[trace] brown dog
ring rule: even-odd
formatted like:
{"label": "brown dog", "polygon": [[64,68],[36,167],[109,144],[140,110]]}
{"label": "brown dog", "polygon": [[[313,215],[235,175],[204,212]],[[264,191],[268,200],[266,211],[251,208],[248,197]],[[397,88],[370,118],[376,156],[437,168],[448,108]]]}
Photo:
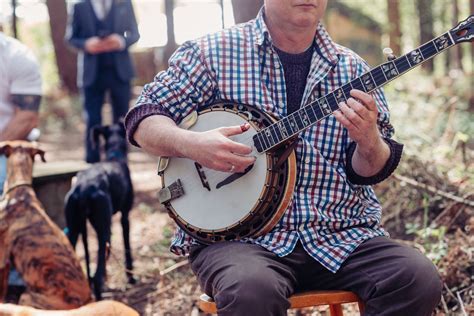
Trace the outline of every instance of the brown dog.
{"label": "brown dog", "polygon": [[50,311],[40,310],[29,307],[20,306],[11,304],[0,304],[0,316],[139,316],[138,312],[131,308],[121,303],[114,301],[109,301],[105,300],[103,301],[89,304],[77,309],[64,311]]}
{"label": "brown dog", "polygon": [[23,141],[0,142],[0,154],[4,154],[7,158],[7,178],[4,188],[4,195],[0,203],[0,303],[5,299],[9,269],[9,263],[13,262],[15,267],[21,275],[26,284],[26,292],[20,297],[20,304],[45,309],[73,309],[91,302],[91,294],[87,280],[80,265],[79,261],[67,238],[46,214],[32,187],[32,170],[34,158],[38,153],[44,162],[44,152],[31,143]]}

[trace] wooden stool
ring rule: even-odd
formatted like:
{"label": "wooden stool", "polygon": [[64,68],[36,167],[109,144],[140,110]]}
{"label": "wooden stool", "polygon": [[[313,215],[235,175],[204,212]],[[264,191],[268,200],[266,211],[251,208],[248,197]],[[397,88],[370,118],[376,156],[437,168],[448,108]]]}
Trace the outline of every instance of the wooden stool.
{"label": "wooden stool", "polygon": [[[348,303],[358,303],[360,314],[362,314],[364,309],[364,305],[357,295],[348,291],[309,291],[295,294],[289,298],[291,304],[290,309],[295,309],[302,308],[325,305],[329,305],[331,316],[343,316],[343,313],[341,304]],[[205,294],[201,294],[198,305],[201,310],[206,313],[213,314],[217,314],[217,308],[215,303],[212,298]]]}

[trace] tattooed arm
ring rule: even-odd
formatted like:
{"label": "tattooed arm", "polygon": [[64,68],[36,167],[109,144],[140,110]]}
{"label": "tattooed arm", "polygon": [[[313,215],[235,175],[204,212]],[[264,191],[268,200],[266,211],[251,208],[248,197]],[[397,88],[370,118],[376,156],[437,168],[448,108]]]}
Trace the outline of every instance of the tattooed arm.
{"label": "tattooed arm", "polygon": [[41,99],[41,96],[37,95],[18,95],[11,95],[11,102],[14,106],[15,111],[14,115],[7,125],[3,132],[0,135],[0,141],[11,140],[21,140],[25,139],[32,129],[38,125],[38,112]]}

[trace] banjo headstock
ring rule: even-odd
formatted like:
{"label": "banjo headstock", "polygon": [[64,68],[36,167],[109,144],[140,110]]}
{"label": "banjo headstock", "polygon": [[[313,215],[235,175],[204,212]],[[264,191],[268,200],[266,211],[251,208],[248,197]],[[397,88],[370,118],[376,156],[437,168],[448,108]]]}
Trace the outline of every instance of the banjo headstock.
{"label": "banjo headstock", "polygon": [[474,15],[470,15],[469,17],[462,21],[457,24],[454,28],[449,31],[453,40],[457,45],[457,43],[466,42],[472,42],[474,39]]}

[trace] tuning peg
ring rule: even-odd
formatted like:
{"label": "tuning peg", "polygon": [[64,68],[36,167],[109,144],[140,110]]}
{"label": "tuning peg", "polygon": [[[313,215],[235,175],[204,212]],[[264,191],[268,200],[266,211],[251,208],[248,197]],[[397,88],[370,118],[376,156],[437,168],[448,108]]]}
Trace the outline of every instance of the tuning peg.
{"label": "tuning peg", "polygon": [[389,47],[387,47],[383,49],[383,53],[386,57],[388,61],[391,61],[396,59],[397,57],[393,54],[393,50]]}

